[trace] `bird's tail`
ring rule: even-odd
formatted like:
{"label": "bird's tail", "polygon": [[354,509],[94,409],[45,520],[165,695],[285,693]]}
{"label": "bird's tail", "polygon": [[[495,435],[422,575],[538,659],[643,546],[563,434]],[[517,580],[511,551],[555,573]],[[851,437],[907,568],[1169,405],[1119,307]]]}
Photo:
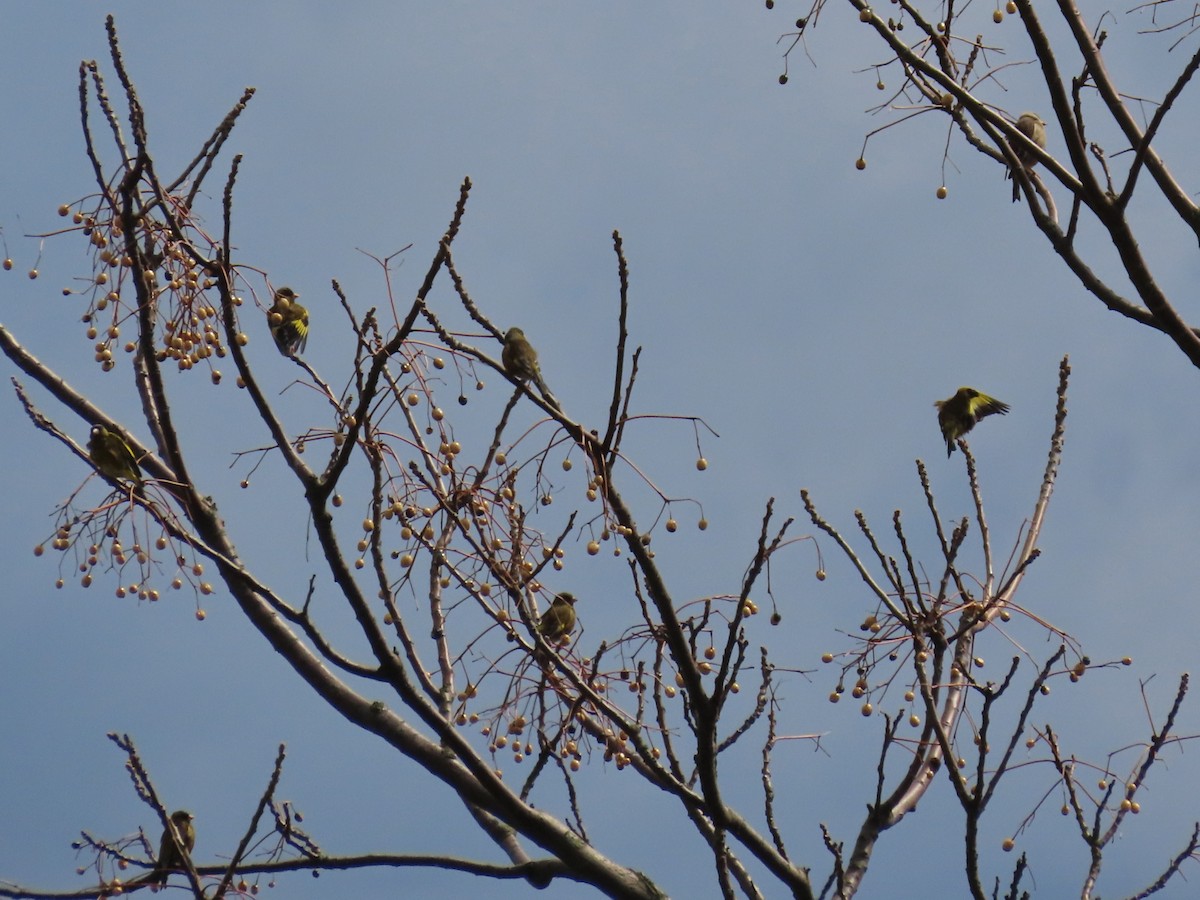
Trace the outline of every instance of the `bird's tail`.
{"label": "bird's tail", "polygon": [[562,412],[560,404],[548,388],[539,373],[534,378],[537,387],[546,403],[557,412]]}

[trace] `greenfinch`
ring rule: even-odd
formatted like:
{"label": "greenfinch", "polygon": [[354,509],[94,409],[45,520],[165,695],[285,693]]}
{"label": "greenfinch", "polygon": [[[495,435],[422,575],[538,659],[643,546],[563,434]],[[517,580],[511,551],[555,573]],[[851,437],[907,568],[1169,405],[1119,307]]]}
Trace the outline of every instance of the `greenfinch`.
{"label": "greenfinch", "polygon": [[[1047,140],[1046,123],[1037,114],[1030,112],[1024,112],[1018,119],[1015,124],[1018,131],[1028,138],[1041,149],[1045,149]],[[1027,170],[1036,165],[1037,160],[1027,147],[1014,141],[1012,148],[1018,160]],[[1020,198],[1019,181],[1009,171],[1008,175],[1013,179],[1013,202],[1018,202]]]}
{"label": "greenfinch", "polygon": [[103,425],[95,424],[91,430],[88,445],[90,459],[102,473],[115,480],[129,480],[139,487],[142,482],[141,473],[134,454],[128,445],[117,433],[110,431]]}
{"label": "greenfinch", "polygon": [[307,309],[297,302],[298,294],[289,287],[281,287],[275,291],[273,304],[268,313],[268,323],[273,338],[281,354],[290,357],[305,349],[309,328],[309,319]]}
{"label": "greenfinch", "polygon": [[525,336],[523,330],[517,327],[511,327],[505,335],[501,358],[506,374],[518,381],[533,381],[547,404],[557,411],[561,411],[561,407],[546,386],[542,378],[537,353]]}
{"label": "greenfinch", "polygon": [[978,420],[994,413],[1008,414],[1010,406],[973,388],[962,386],[950,399],[937,401],[933,404],[938,410],[938,420],[943,437],[945,438],[948,459],[953,452],[956,440],[970,431],[974,427]]}
{"label": "greenfinch", "polygon": [[564,636],[569,635],[576,623],[576,613],[574,607],[577,598],[569,592],[563,592],[556,594],[550,606],[540,618],[537,625],[538,632],[550,643],[556,642]]}
{"label": "greenfinch", "polygon": [[[154,869],[146,879],[146,883],[165,885],[171,871],[182,869],[184,857],[175,841],[168,830],[164,830],[157,861]],[[196,837],[192,814],[184,809],[171,813],[170,820],[185,850],[189,855],[194,848]]]}

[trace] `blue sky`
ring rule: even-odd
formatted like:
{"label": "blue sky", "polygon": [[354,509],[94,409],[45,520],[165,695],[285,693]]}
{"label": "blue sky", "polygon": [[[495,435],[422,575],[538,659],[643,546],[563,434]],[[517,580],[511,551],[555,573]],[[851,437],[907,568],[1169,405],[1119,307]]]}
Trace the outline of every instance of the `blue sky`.
{"label": "blue sky", "polygon": [[[823,514],[850,535],[857,508],[885,535],[893,509],[903,509],[915,544],[936,569],[913,459],[925,459],[947,519],[970,513],[961,456],[946,462],[931,402],[971,383],[1012,404],[973,433],[995,546],[1003,559],[1034,502],[1052,428],[1058,360],[1069,352],[1073,370],[1065,457],[1041,546],[1019,601],[1077,637],[1094,661],[1133,656],[1134,667],[1097,672],[1049,697],[1034,722],[1051,721],[1074,753],[1092,760],[1146,736],[1140,680],[1158,720],[1194,658],[1197,479],[1196,372],[1167,340],[1107,312],[1074,281],[1010,196],[998,166],[956,141],[943,175],[944,124],[930,116],[871,138],[866,171],[853,168],[865,134],[888,120],[865,112],[884,98],[867,66],[883,57],[849,14],[831,6],[808,42],[816,66],[794,54],[786,87],[776,40],[801,11],[750,4],[357,5],[352,15],[323,3],[117,7],[126,60],[142,95],[159,169],[177,172],[248,84],[258,88],[228,147],[245,156],[237,189],[235,240],[243,261],[302,291],[315,321],[307,358],[340,385],[350,347],[328,282],[336,277],[361,310],[384,301],[381,272],[359,249],[382,256],[413,243],[394,279],[399,298],[413,296],[468,174],[475,183],[455,257],[475,297],[498,324],[525,327],[557,396],[581,421],[599,423],[606,410],[618,284],[610,232],[620,229],[630,265],[633,339],[644,346],[637,410],[701,416],[721,437],[703,440],[709,471],[696,473],[690,429],[650,423],[632,432],[626,451],[671,495],[701,499],[712,526],[701,535],[689,510],[679,535],[655,545],[677,597],[688,599],[737,589],[768,497],[807,534],[799,489],[810,488]],[[449,792],[317,703],[220,593],[197,624],[189,596],[145,606],[112,597],[112,584],[54,590],[58,559],[30,552],[53,528],[48,515],[89,473],[27,422],[10,390],[0,394],[8,434],[3,541],[8,588],[0,599],[0,809],[8,810],[0,878],[61,890],[82,886],[69,845],[81,828],[110,839],[154,823],[133,795],[108,730],[133,734],[167,802],[198,813],[198,856],[208,862],[234,847],[282,740],[290,749],[280,795],[294,801],[327,851],[447,852],[497,859]],[[100,376],[64,285],[87,270],[76,238],[47,240],[32,282],[39,233],[61,227],[55,208],[92,191],[78,124],[77,63],[97,57],[115,90],[100,11],[91,3],[66,2],[9,9],[1,36],[0,226],[16,269],[0,275],[0,322],[144,437],[125,368]],[[817,583],[812,545],[798,544],[771,572],[784,623],[752,622],[752,644],[767,643],[779,663],[818,671],[784,681],[792,732],[824,732],[823,754],[797,741],[776,752],[776,781],[795,858],[824,873],[818,821],[848,843],[871,796],[881,721],[824,701],[835,676],[816,662],[874,607],[855,573],[822,538],[828,580]],[[196,462],[248,563],[280,589],[300,597],[310,573],[295,486],[268,468],[242,493],[231,452],[263,442],[263,433],[229,426],[248,411],[234,388],[174,380]],[[599,763],[581,779],[595,843],[619,861],[643,869],[675,896],[712,896],[711,861],[666,799]],[[941,781],[913,817],[881,840],[865,895],[909,896],[908,890],[961,889],[961,819]],[[1197,810],[1175,800],[1197,775],[1192,760],[1173,749],[1111,853],[1105,896],[1140,886],[1182,845]],[[417,870],[282,880],[287,897],[452,895],[480,888],[462,876]],[[1042,897],[1076,892],[1087,858],[1053,796],[1022,840]],[[1195,247],[1157,203],[1135,207],[1140,242],[1183,315],[1194,319]],[[624,562],[575,554],[563,578],[584,598],[579,617],[594,638],[632,617]],[[1128,19],[1106,48],[1132,93],[1154,96],[1166,44],[1135,35]],[[1048,767],[1019,771],[985,825],[989,850],[1014,831],[1052,782]],[[1014,113],[1047,106],[1030,68],[1011,68],[987,98]],[[1190,162],[1197,117],[1187,94],[1162,142],[1168,162]],[[757,812],[755,749],[722,764],[746,811]],[[1015,19],[995,27],[983,10],[978,27],[1023,60],[1030,52]],[[998,678],[1014,647],[993,635],[981,650]],[[1011,634],[1039,659],[1052,652],[1040,632],[1015,624]],[[1105,237],[1083,229],[1101,274],[1115,272]],[[295,375],[278,356],[261,362],[275,391]],[[293,426],[307,421],[308,401],[292,392],[280,399]],[[492,897],[525,896],[521,885],[487,884]],[[1187,706],[1176,730],[1195,734],[1198,714]],[[46,406],[82,442],[86,426]],[[452,301],[443,277],[433,301]],[[555,897],[588,894],[556,884]]]}

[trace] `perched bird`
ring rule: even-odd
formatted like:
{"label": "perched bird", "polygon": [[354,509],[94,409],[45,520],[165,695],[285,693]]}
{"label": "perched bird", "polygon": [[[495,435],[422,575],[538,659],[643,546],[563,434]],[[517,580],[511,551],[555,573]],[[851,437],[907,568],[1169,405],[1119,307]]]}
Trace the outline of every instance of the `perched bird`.
{"label": "perched bird", "polygon": [[974,427],[978,420],[994,413],[1008,414],[1010,406],[973,388],[962,386],[950,399],[937,401],[933,404],[938,410],[938,419],[942,434],[945,439],[948,459],[953,452],[956,440],[970,431]]}
{"label": "perched bird", "polygon": [[523,330],[517,327],[511,327],[505,335],[501,358],[506,374],[519,381],[532,380],[535,384],[548,405],[560,412],[560,406],[543,381],[540,370],[537,353],[525,336]]}
{"label": "perched bird", "polygon": [[269,328],[279,351],[284,355],[290,357],[305,349],[309,328],[309,319],[307,309],[297,302],[298,294],[289,287],[281,287],[275,291],[273,304],[268,313]]}
{"label": "perched bird", "polygon": [[[183,855],[168,830],[164,830],[155,867],[145,880],[149,884],[165,885],[171,871],[183,869]],[[190,854],[194,847],[196,837],[192,814],[184,809],[171,813],[170,819],[186,852]]]}
{"label": "perched bird", "polygon": [[131,481],[139,487],[142,482],[141,473],[134,454],[128,445],[117,433],[110,431],[103,425],[95,424],[91,430],[88,445],[90,459],[102,473],[114,479]]}
{"label": "perched bird", "polygon": [[[1046,129],[1046,123],[1037,114],[1030,112],[1024,112],[1015,123],[1016,128],[1041,149],[1045,149],[1047,140]],[[1013,150],[1018,160],[1027,170],[1036,165],[1037,160],[1028,148],[1013,141]],[[1013,202],[1018,202],[1020,198],[1019,183],[1011,171],[1007,174],[1013,181]]]}
{"label": "perched bird", "polygon": [[557,594],[546,611],[539,619],[537,627],[538,631],[548,642],[553,643],[572,631],[576,622],[576,613],[574,607],[577,598],[569,592],[564,591]]}

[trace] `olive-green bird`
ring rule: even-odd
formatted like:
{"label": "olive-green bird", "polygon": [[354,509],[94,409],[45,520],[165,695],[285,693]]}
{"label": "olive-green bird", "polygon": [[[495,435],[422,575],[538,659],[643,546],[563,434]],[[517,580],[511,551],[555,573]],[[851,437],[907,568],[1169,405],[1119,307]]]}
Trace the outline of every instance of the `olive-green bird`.
{"label": "olive-green bird", "polygon": [[268,321],[270,330],[277,347],[283,355],[290,357],[305,349],[309,328],[309,318],[307,309],[297,302],[298,294],[289,287],[281,287],[275,291],[273,304],[268,313]]}
{"label": "olive-green bird", "polygon": [[574,607],[577,598],[569,592],[564,591],[557,594],[554,598],[549,608],[543,613],[538,622],[537,628],[540,634],[550,643],[554,643],[572,631],[576,622],[576,613]]}
{"label": "olive-green bird", "polygon": [[948,459],[954,450],[956,440],[970,431],[980,419],[995,413],[1008,414],[1010,406],[971,387],[963,386],[950,399],[937,401],[933,404],[938,410],[938,419],[942,434],[945,439]]}
{"label": "olive-green bird", "polygon": [[[170,872],[184,868],[183,857],[179,848],[169,832],[164,829],[157,861],[154,869],[145,880],[145,883],[165,885]],[[189,855],[194,848],[196,837],[192,814],[184,809],[171,813],[170,819],[186,851]]]}
{"label": "olive-green bird", "polygon": [[102,473],[114,479],[131,481],[139,487],[142,482],[142,477],[134,453],[128,445],[117,433],[110,431],[103,425],[95,424],[91,430],[88,445],[90,459]]}
{"label": "olive-green bird", "polygon": [[523,330],[517,327],[511,327],[505,335],[502,353],[502,362],[506,373],[518,381],[532,380],[548,405],[557,411],[562,411],[558,402],[546,386],[542,378],[537,353],[525,336]]}
{"label": "olive-green bird", "polygon": [[[1045,149],[1047,140],[1046,123],[1037,114],[1030,112],[1024,112],[1018,119],[1015,124],[1018,131],[1028,138],[1041,149]],[[1018,160],[1028,170],[1036,166],[1037,160],[1028,148],[1013,141],[1012,148]],[[1018,202],[1020,198],[1020,190],[1019,183],[1010,170],[1007,176],[1013,179],[1013,202]]]}

